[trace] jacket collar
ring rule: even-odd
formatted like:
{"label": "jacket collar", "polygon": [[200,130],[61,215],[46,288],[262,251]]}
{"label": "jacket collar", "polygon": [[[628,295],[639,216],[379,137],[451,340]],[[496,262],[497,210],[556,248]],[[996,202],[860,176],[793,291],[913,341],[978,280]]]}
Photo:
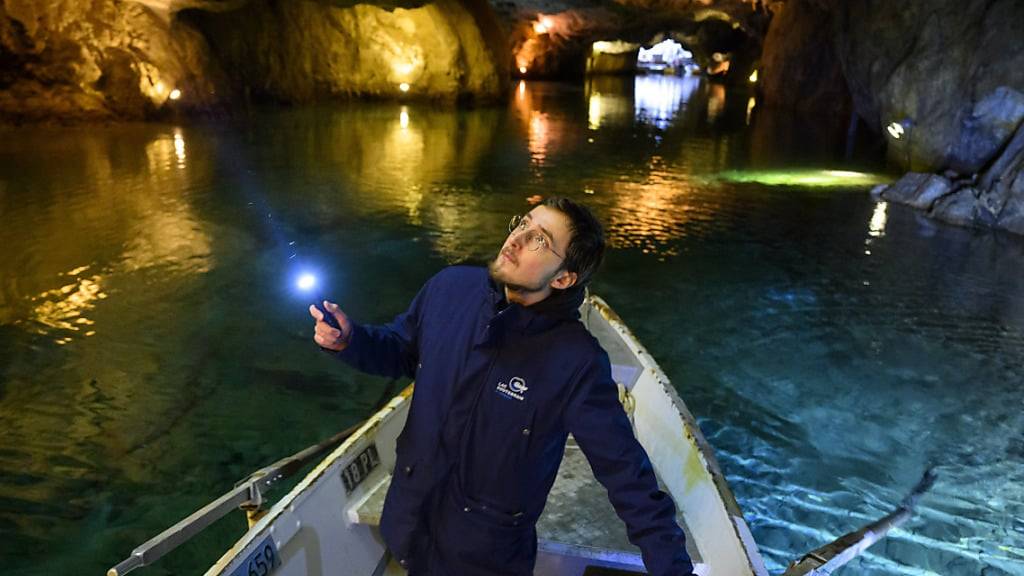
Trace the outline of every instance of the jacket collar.
{"label": "jacket collar", "polygon": [[555,290],[545,299],[530,306],[523,306],[516,303],[509,303],[506,299],[503,284],[495,282],[488,273],[486,289],[488,293],[488,300],[491,306],[492,324],[497,320],[503,329],[530,334],[544,331],[563,321],[575,320],[579,318],[579,308],[585,296],[585,288],[580,286],[562,290]]}

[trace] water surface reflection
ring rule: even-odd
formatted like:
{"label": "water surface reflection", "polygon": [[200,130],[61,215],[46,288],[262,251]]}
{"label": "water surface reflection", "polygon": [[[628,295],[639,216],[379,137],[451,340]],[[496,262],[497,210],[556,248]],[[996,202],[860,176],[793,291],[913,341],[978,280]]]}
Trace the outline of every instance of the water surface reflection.
{"label": "water surface reflection", "polygon": [[[926,463],[937,462],[948,479],[926,503],[923,518],[851,568],[853,574],[1018,572],[1021,465],[1019,391],[1024,345],[1024,250],[1017,241],[942,227],[897,206],[872,203],[860,181],[815,188],[792,176],[866,171],[841,161],[845,127],[802,126],[751,105],[751,92],[690,78],[591,78],[582,87],[520,82],[505,108],[445,109],[424,105],[375,103],[285,111],[259,111],[227,123],[15,132],[0,137],[0,360],[0,556],[13,559],[15,573],[101,572],[134,547],[259,467],[363,417],[384,383],[342,369],[310,345],[304,297],[291,292],[290,269],[299,261],[318,264],[328,280],[325,289],[359,320],[382,321],[405,305],[425,279],[446,263],[489,258],[502,240],[508,216],[555,192],[587,201],[607,224],[612,250],[594,289],[612,303],[670,375],[715,447],[772,569],[892,506]],[[193,547],[162,562],[152,573],[194,573],[219,554],[241,527],[238,517]]]}

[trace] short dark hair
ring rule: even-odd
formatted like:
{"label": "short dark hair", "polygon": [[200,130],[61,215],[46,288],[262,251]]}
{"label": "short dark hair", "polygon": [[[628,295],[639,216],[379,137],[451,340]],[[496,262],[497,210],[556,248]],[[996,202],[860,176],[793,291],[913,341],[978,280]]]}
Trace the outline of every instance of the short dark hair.
{"label": "short dark hair", "polygon": [[605,249],[605,238],[603,226],[586,206],[564,197],[547,197],[541,204],[559,211],[568,218],[571,236],[563,265],[566,270],[577,274],[576,286],[586,286],[602,263]]}

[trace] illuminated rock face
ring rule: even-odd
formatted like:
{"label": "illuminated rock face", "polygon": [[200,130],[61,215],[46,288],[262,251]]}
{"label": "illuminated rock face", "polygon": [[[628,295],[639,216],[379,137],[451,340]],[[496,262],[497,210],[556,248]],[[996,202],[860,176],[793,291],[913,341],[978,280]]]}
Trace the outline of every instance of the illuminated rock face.
{"label": "illuminated rock face", "polygon": [[294,103],[350,95],[431,97],[443,99],[496,97],[504,93],[508,83],[507,44],[485,0],[383,1],[376,5],[305,0],[141,0],[134,2],[111,0],[1,0],[0,5],[0,117],[8,120],[146,118],[176,109],[207,110],[232,103],[251,94]]}
{"label": "illuminated rock face", "polygon": [[238,11],[220,13],[190,12],[185,18],[202,31],[236,86],[248,87],[250,97],[290,102],[307,102],[339,96],[458,98],[495,98],[504,94],[508,84],[507,49],[486,4],[475,5],[454,0],[440,0],[417,8],[388,10],[366,4],[343,8],[305,0],[252,2]]}
{"label": "illuminated rock face", "polygon": [[167,104],[176,88],[193,107],[206,107],[217,101],[223,88],[217,69],[209,60],[207,46],[200,34],[138,4],[108,0],[77,1],[5,0],[0,3],[0,115],[15,119],[80,118],[143,118]]}

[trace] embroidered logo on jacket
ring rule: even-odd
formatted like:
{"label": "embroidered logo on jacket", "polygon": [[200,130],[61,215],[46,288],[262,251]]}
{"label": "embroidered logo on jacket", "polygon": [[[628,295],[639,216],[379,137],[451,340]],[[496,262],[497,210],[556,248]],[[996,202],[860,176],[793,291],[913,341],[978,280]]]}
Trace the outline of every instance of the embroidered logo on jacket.
{"label": "embroidered logo on jacket", "polygon": [[524,394],[528,389],[524,379],[519,377],[512,377],[508,383],[503,382],[499,382],[496,389],[497,393],[504,395],[505,397],[521,401],[524,400]]}

